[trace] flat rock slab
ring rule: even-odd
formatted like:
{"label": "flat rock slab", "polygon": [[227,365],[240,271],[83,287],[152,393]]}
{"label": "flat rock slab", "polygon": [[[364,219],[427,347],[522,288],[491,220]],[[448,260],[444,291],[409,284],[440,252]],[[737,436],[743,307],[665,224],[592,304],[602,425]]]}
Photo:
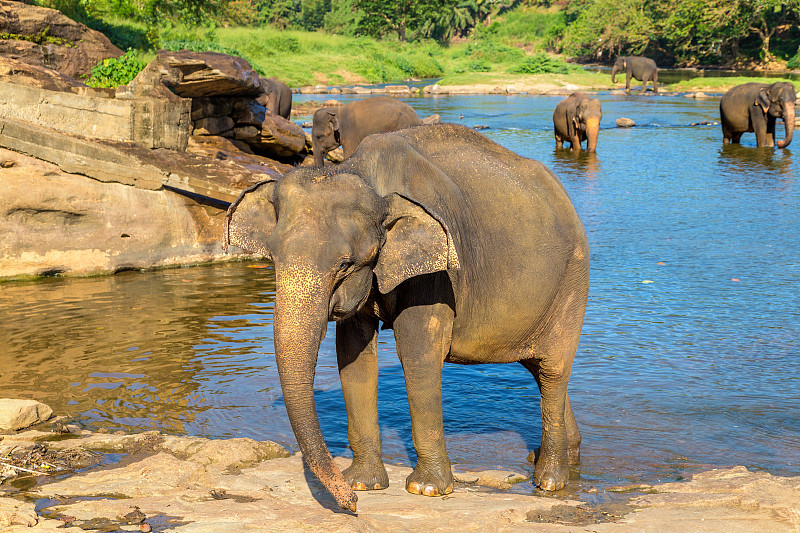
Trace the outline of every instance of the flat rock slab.
{"label": "flat rock slab", "polygon": [[9,431],[15,431],[29,427],[35,424],[43,422],[47,420],[52,416],[53,412],[50,407],[35,400],[15,399],[0,399],[0,430]]}
{"label": "flat rock slab", "polygon": [[[643,531],[701,531],[705,533],[732,533],[755,531],[796,533],[800,524],[800,477],[785,478],[737,467],[696,474],[691,481],[629,488],[637,492],[627,505],[619,503],[610,511],[554,496],[490,490],[468,482],[459,482],[451,495],[433,498],[411,495],[403,489],[410,467],[386,465],[391,484],[387,490],[358,492],[358,513],[343,512],[304,465],[300,455],[267,459],[257,450],[270,449],[277,445],[245,439],[209,440],[199,438],[166,436],[153,432],[136,435],[111,435],[77,431],[75,438],[46,444],[65,451],[71,447],[127,453],[127,458],[117,465],[95,467],[89,471],[36,487],[27,497],[52,498],[55,503],[34,514],[34,503],[0,497],[0,524],[19,523],[2,530],[15,533],[49,531],[65,521],[86,531],[111,530],[139,530],[142,524],[173,533],[200,533],[226,531],[278,532],[291,531],[332,532],[436,531],[553,532],[637,533]],[[50,435],[40,430],[6,436],[1,446],[31,446]],[[507,480],[513,472],[487,471],[469,474]],[[336,458],[340,467],[348,466],[349,460]]]}
{"label": "flat rock slab", "polygon": [[136,93],[161,85],[168,87],[177,95],[184,98],[221,96],[232,97],[243,96],[258,97],[263,91],[258,74],[245,59],[234,56],[213,52],[200,53],[187,51],[169,52],[161,50],[155,59],[132,80],[128,87]]}

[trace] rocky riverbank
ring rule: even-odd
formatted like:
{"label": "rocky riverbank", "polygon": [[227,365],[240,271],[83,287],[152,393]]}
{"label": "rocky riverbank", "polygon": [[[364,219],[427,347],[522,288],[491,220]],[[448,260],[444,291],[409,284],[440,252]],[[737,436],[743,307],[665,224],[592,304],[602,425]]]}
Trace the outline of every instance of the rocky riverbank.
{"label": "rocky riverbank", "polygon": [[[358,513],[342,512],[304,465],[301,457],[272,442],[240,438],[213,440],[148,432],[137,434],[91,432],[58,417],[41,423],[50,413],[26,401],[25,407],[36,414],[25,423],[40,421],[35,428],[0,434],[0,530],[9,533],[63,531],[160,531],[182,533],[233,531],[275,532],[284,531],[368,532],[399,531],[520,531],[564,533],[579,531],[605,532],[676,531],[729,532],[760,531],[796,533],[800,530],[800,477],[786,478],[736,467],[695,474],[692,481],[619,487],[613,503],[594,505],[560,496],[536,494],[534,489],[507,491],[513,483],[526,482],[526,476],[504,471],[459,472],[455,493],[438,499],[409,495],[403,487],[410,468],[387,464],[391,487],[382,491],[359,492]],[[350,462],[339,458],[340,467]]]}

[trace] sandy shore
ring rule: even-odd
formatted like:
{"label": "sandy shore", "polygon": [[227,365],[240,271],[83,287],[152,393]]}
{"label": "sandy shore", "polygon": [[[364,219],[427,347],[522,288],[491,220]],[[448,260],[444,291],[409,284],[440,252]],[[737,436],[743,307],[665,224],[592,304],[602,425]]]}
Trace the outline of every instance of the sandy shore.
{"label": "sandy shore", "polygon": [[[49,475],[40,476],[17,470],[0,488],[0,532],[163,531],[180,533],[309,531],[314,532],[452,531],[613,532],[668,531],[735,532],[800,532],[800,477],[784,478],[739,467],[696,474],[691,481],[648,486],[621,487],[613,505],[589,507],[586,503],[524,491],[502,489],[526,479],[511,472],[488,471],[459,474],[455,493],[437,499],[408,494],[403,487],[410,468],[387,465],[391,486],[384,491],[359,492],[358,513],[342,512],[305,467],[299,454],[291,455],[276,443],[239,439],[217,440],[170,436],[152,432],[133,435],[92,433],[72,426],[68,435],[34,429],[6,436],[0,442],[0,462],[7,463],[11,457],[32,457],[28,470],[54,469]],[[77,471],[58,471],[61,457]],[[0,475],[9,475],[8,468],[0,464]],[[349,461],[337,459],[344,466]]]}

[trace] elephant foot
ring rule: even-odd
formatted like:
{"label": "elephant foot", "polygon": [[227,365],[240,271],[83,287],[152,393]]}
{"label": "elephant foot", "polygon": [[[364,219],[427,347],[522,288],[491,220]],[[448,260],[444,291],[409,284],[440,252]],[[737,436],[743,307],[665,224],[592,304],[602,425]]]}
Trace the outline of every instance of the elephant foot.
{"label": "elephant foot", "polygon": [[429,470],[426,470],[418,465],[406,480],[406,489],[409,493],[433,497],[438,496],[442,496],[453,492],[454,486],[452,472],[448,464],[446,469],[440,475]]}
{"label": "elephant foot", "polygon": [[350,467],[343,471],[343,475],[353,489],[362,491],[386,489],[389,485],[388,475],[382,463],[370,464],[358,463],[354,460]]}
{"label": "elephant foot", "polygon": [[563,489],[567,482],[569,475],[569,468],[566,461],[546,461],[542,457],[536,465],[533,480],[533,484],[543,490],[548,491],[554,491]]}

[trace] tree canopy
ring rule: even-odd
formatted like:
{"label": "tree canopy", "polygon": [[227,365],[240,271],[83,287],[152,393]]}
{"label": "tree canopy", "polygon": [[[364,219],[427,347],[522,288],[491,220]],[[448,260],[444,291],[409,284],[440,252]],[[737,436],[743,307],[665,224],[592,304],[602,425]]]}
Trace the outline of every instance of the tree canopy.
{"label": "tree canopy", "polygon": [[[739,65],[783,59],[800,68],[800,0],[33,0],[42,5],[54,7],[82,21],[91,20],[94,13],[108,13],[150,25],[154,35],[165,25],[257,26],[261,25],[403,41],[431,39],[446,45],[455,38],[476,37],[494,39],[531,50],[531,43],[536,42],[533,51],[563,53],[578,60],[609,61],[619,54],[645,54],[665,65]],[[519,34],[497,28],[509,20]]]}

